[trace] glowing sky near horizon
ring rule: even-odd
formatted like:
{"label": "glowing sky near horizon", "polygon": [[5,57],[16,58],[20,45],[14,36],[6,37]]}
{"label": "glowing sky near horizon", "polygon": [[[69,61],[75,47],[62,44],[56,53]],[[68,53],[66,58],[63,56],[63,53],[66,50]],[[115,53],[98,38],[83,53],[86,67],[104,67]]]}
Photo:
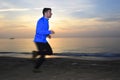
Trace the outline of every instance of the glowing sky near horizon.
{"label": "glowing sky near horizon", "polygon": [[50,29],[55,30],[56,34],[55,33],[54,37],[120,37],[120,0],[63,0],[65,1],[57,0],[0,0],[0,38],[18,37],[19,38],[30,38],[34,37],[35,29],[37,20],[41,17],[42,17],[42,13],[41,12],[44,7],[51,7],[52,9],[53,15],[51,19],[50,20]]}

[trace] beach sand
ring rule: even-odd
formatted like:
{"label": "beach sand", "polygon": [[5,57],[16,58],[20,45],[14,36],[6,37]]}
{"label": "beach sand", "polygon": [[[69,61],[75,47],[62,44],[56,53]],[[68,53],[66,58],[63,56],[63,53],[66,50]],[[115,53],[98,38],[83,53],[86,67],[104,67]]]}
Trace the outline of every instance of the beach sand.
{"label": "beach sand", "polygon": [[34,65],[33,61],[29,58],[24,58],[12,57],[0,56],[0,80],[120,80],[120,60],[108,61],[90,60],[77,59],[63,58],[47,58],[47,59],[43,65],[42,65],[40,69],[42,71],[39,73],[35,73],[31,70],[33,70],[33,65]]}

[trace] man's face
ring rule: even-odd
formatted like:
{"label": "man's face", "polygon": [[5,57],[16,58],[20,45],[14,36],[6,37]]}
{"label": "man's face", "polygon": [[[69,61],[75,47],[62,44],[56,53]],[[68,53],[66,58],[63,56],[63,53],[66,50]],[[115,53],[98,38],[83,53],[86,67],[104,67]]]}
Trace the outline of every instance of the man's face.
{"label": "man's face", "polygon": [[52,14],[51,10],[48,10],[46,13],[46,17],[49,18],[51,18]]}

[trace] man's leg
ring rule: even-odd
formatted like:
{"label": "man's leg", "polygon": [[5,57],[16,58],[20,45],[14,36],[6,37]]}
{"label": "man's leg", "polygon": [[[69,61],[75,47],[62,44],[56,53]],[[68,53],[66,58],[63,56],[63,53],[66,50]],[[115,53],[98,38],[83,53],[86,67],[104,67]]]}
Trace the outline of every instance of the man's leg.
{"label": "man's leg", "polygon": [[[36,44],[37,46],[39,55],[41,55],[36,61],[34,68],[35,70],[39,69],[39,68],[43,63],[45,60],[45,55],[52,55],[53,53],[52,49],[49,44],[50,43],[38,43]],[[36,72],[38,72],[37,70]]]}
{"label": "man's leg", "polygon": [[39,69],[39,68],[43,63],[45,60],[45,55],[41,55],[40,58],[37,59],[36,62],[34,69]]}
{"label": "man's leg", "polygon": [[35,71],[37,72],[39,71],[36,71],[38,68],[39,70],[39,68],[43,63],[45,60],[45,56],[44,51],[45,47],[45,43],[41,43],[37,42],[36,45],[38,50],[39,51],[35,53],[38,55],[40,55],[40,57],[39,58],[35,60],[35,66],[34,67]]}
{"label": "man's leg", "polygon": [[32,51],[32,59],[35,60],[35,59],[38,55],[42,54],[41,51],[41,49],[42,43],[38,42],[35,42],[35,46],[36,45],[38,51]]}
{"label": "man's leg", "polygon": [[[52,55],[53,53],[51,46],[50,47],[49,43],[45,43],[44,45],[45,49],[44,47],[44,52],[43,53],[39,50],[41,50],[41,46],[39,46],[44,44],[41,43],[35,43],[37,47],[38,51],[33,51],[32,54],[32,58],[34,59],[39,55]],[[42,48],[42,50],[43,50],[43,49]]]}
{"label": "man's leg", "polygon": [[53,52],[51,47],[48,42],[45,44],[46,51],[45,52],[46,55],[53,55]]}
{"label": "man's leg", "polygon": [[35,60],[35,58],[39,55],[38,52],[39,51],[32,51],[32,59]]}

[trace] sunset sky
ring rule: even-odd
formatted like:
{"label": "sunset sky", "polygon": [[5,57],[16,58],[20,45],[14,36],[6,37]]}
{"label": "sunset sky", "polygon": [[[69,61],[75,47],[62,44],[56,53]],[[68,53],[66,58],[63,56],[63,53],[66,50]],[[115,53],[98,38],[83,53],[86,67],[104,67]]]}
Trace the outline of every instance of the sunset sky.
{"label": "sunset sky", "polygon": [[42,17],[42,12],[41,12],[44,7],[51,7],[52,9],[53,16],[52,17],[50,20],[50,29],[55,30],[56,34],[55,33],[54,37],[120,37],[120,0],[63,0],[65,1],[59,0],[0,0],[0,38],[8,38],[12,37],[19,38],[30,38],[34,37],[34,36],[36,25],[37,20],[41,17]]}

